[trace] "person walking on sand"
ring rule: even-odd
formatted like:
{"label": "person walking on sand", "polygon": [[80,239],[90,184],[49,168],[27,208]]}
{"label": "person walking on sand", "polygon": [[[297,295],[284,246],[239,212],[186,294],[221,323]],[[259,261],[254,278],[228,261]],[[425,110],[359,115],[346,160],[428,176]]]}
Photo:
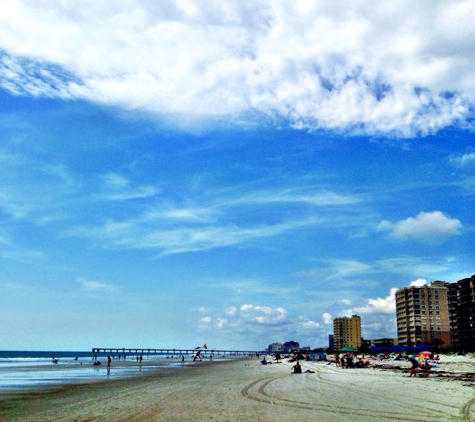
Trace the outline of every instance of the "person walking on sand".
{"label": "person walking on sand", "polygon": [[335,363],[335,364],[338,368],[340,365],[340,357],[338,353],[337,354],[336,353],[334,357]]}
{"label": "person walking on sand", "polygon": [[413,357],[415,356],[411,356],[409,360],[411,362],[412,366],[410,370],[409,378],[410,377],[412,377],[412,375],[416,375],[419,371],[419,366],[418,361]]}

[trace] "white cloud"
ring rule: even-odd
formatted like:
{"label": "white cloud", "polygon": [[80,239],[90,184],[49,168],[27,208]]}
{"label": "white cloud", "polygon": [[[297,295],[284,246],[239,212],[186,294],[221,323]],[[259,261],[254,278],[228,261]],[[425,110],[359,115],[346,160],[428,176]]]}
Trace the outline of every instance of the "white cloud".
{"label": "white cloud", "polygon": [[322,314],[323,320],[325,325],[326,324],[332,324],[333,322],[333,320],[332,315],[326,312]]}
{"label": "white cloud", "polygon": [[362,314],[374,314],[372,313],[381,314],[394,314],[396,309],[395,302],[395,294],[398,289],[396,288],[391,288],[389,295],[383,298],[369,299],[367,300],[366,305],[354,308],[354,312]]}
{"label": "white cloud", "polygon": [[226,324],[227,323],[227,319],[223,318],[218,318],[216,324],[218,328],[223,328]]}
{"label": "white cloud", "polygon": [[419,278],[415,280],[410,283],[410,286],[421,287],[427,284],[427,281],[428,280]]}
{"label": "white cloud", "polygon": [[242,310],[240,311],[245,311],[253,309],[253,305],[249,304],[245,304],[243,305],[242,305],[240,309]]}
{"label": "white cloud", "polygon": [[320,324],[317,322],[304,317],[299,317],[301,325],[304,329],[310,330],[314,330],[318,328],[320,328]]}
{"label": "white cloud", "polygon": [[210,316],[206,316],[199,319],[198,323],[198,327],[201,329],[207,329],[211,327],[212,319]]}
{"label": "white cloud", "polygon": [[275,308],[259,306],[255,306],[250,304],[246,304],[240,307],[241,312],[242,310],[241,316],[249,321],[257,322],[259,324],[272,325],[276,325],[281,323],[287,319],[287,312],[282,307]]}
{"label": "white cloud", "polygon": [[402,136],[431,132],[448,125],[467,124],[475,99],[474,57],[471,48],[475,41],[473,2],[463,0],[447,2],[397,0],[391,3],[359,0],[349,4],[343,1],[290,3],[284,0],[201,2],[197,0],[148,2],[132,0],[109,3],[61,1],[4,0],[0,5],[0,85],[13,93],[62,98],[76,98],[174,116],[176,121],[221,117],[255,112],[272,117],[281,116],[294,127],[349,129],[356,131],[396,133]]}
{"label": "white cloud", "polygon": [[431,212],[421,212],[415,217],[410,217],[393,224],[385,220],[378,225],[379,230],[390,230],[392,237],[398,239],[405,239],[412,238],[418,240],[440,240],[450,236],[459,235],[462,224],[458,219],[454,219],[447,216],[440,211],[435,211]]}
{"label": "white cloud", "polygon": [[198,312],[203,313],[207,313],[211,310],[209,308],[205,307],[200,307],[199,309],[198,307]]}
{"label": "white cloud", "polygon": [[[224,310],[211,310],[210,315],[200,319],[196,324],[198,329],[210,332],[214,335],[219,334],[219,337],[227,336],[231,337],[235,340],[248,341],[249,339],[275,337],[280,337],[288,331],[291,326],[294,333],[295,327],[300,326],[297,320],[293,326],[287,312],[284,308],[280,307],[259,306],[247,303],[237,307],[233,306],[224,308]],[[223,311],[225,316],[221,315]],[[305,320],[310,322],[310,319]]]}
{"label": "white cloud", "polygon": [[237,310],[237,308],[233,306],[229,307],[225,309],[225,313],[228,315],[232,315],[236,314]]}

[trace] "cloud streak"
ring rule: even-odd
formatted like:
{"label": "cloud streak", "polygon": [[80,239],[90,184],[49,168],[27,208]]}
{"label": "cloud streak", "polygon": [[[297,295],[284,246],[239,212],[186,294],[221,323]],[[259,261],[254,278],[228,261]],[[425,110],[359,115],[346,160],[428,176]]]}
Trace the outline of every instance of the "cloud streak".
{"label": "cloud streak", "polygon": [[90,280],[80,277],[75,281],[81,286],[81,290],[92,293],[97,292],[110,292],[108,293],[117,292],[120,290],[117,285],[102,282],[94,280]]}
{"label": "cloud streak", "polygon": [[284,121],[296,128],[309,129],[325,128],[354,132],[394,134],[400,136],[430,133],[453,124],[468,125],[475,98],[475,79],[471,71],[475,66],[471,47],[475,41],[473,26],[474,6],[470,1],[435,2],[422,0],[415,5],[407,0],[399,0],[388,4],[375,1],[358,1],[349,6],[338,1],[329,4],[300,2],[292,4],[282,0],[263,0],[245,4],[237,0],[219,4],[194,1],[163,1],[156,5],[138,0],[116,2],[106,7],[69,1],[36,2],[7,0],[2,2],[0,18],[0,86],[15,94],[61,98],[73,98],[189,119],[215,119],[239,115],[250,121],[263,116]]}

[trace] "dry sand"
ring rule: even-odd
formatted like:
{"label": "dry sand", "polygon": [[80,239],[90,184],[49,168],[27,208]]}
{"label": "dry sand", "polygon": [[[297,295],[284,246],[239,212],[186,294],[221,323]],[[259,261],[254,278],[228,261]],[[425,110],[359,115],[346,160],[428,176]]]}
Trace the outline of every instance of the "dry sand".
{"label": "dry sand", "polygon": [[225,362],[208,363],[169,369],[132,378],[117,380],[112,379],[88,384],[63,386],[55,389],[0,394],[0,421],[205,421],[209,422],[252,421],[352,421],[358,422],[387,421],[473,421],[475,412],[475,393],[473,389],[475,360],[468,357],[444,357],[440,366],[432,372],[430,378],[408,378],[410,363],[394,361],[372,362],[368,369],[341,369],[326,363],[302,362],[303,370],[310,369],[316,373],[290,374],[291,363],[284,361],[280,364],[260,365],[257,358]]}

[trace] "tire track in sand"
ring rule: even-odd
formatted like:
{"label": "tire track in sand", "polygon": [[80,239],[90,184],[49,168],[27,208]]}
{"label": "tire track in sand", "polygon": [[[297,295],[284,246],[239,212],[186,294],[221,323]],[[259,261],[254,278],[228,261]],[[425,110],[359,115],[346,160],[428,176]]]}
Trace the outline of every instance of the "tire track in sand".
{"label": "tire track in sand", "polygon": [[460,410],[460,414],[464,422],[473,422],[474,420],[471,416],[472,411],[472,407],[475,403],[475,399],[472,399],[463,405]]}
{"label": "tire track in sand", "polygon": [[[422,407],[428,418],[430,413],[437,417],[441,412],[449,415],[453,415],[459,410],[459,406],[449,402],[442,402],[427,396],[424,389],[408,390],[403,394],[399,393],[391,396],[391,404],[403,408],[406,413],[410,413],[411,409],[415,414],[420,414]],[[325,372],[317,371],[316,378],[312,377],[308,380],[317,385],[317,389],[310,384],[306,387],[331,400],[332,397],[331,392],[327,394],[322,387],[326,385],[332,388],[335,384],[342,385],[327,378],[332,375],[343,375],[340,371],[326,371]],[[367,383],[364,389],[366,394],[373,395],[381,394],[381,386],[380,381],[387,381],[387,376],[376,372],[371,374],[372,378],[378,382]],[[358,379],[358,374],[353,372],[344,373],[345,379],[345,383],[344,387],[346,392],[353,392],[356,396],[361,394],[361,383],[348,382],[349,378]],[[403,386],[395,385],[391,387],[395,391],[399,391]],[[391,382],[399,381],[398,376]],[[421,390],[424,395],[419,395]]]}
{"label": "tire track in sand", "polygon": [[[379,410],[375,408],[368,407],[364,408],[352,406],[352,403],[348,403],[345,407],[338,403],[344,402],[335,398],[332,404],[318,403],[318,396],[312,396],[305,400],[293,398],[291,393],[287,395],[286,391],[293,390],[287,386],[276,386],[272,388],[274,383],[278,383],[285,378],[294,377],[295,380],[295,375],[286,374],[278,376],[268,377],[254,381],[249,384],[241,390],[241,394],[248,399],[269,404],[307,410],[313,410],[332,414],[360,416],[362,421],[366,418],[376,420],[420,422],[455,421],[469,422],[473,420],[470,418],[471,406],[475,403],[475,399],[465,404],[459,411],[459,415],[449,414],[444,412],[438,411],[422,406],[418,406],[416,414],[412,414],[413,408],[409,410],[402,407],[392,410]],[[342,388],[342,384],[326,380],[327,384],[334,384],[339,392]],[[364,395],[364,391],[359,390],[358,394]],[[270,388],[275,392],[269,393]],[[409,395],[407,400],[412,399]]]}

